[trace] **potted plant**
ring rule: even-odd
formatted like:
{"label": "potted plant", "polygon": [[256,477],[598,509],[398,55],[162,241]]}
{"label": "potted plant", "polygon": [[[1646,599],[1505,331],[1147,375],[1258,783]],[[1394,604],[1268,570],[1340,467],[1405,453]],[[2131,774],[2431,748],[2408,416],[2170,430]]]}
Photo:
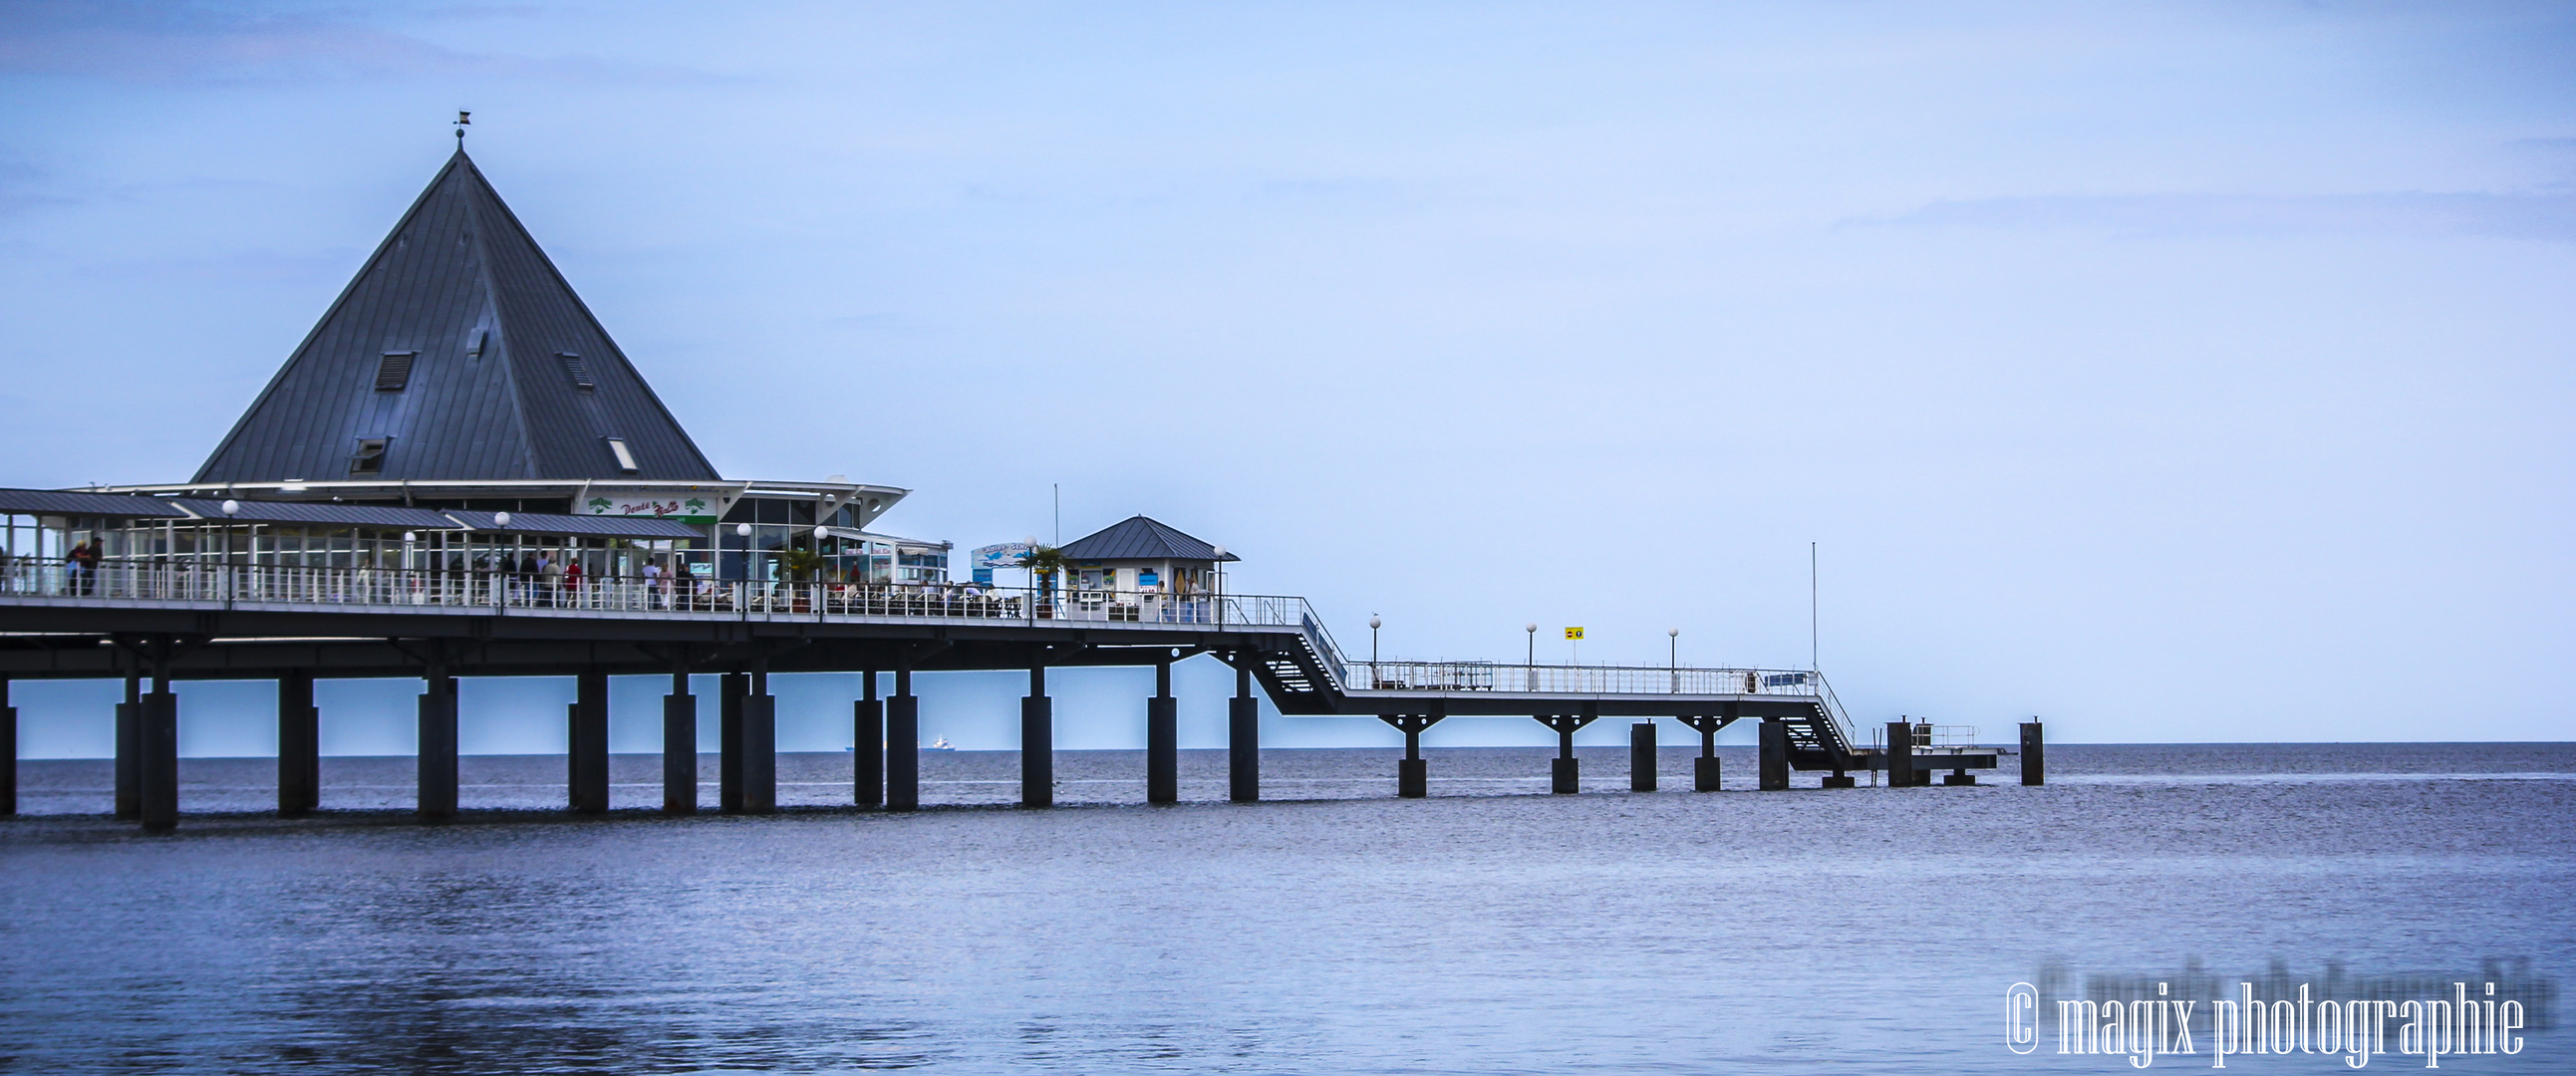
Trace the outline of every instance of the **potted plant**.
{"label": "potted plant", "polygon": [[1044,546],[1033,546],[1030,552],[1021,558],[1019,566],[1030,570],[1038,581],[1038,594],[1034,596],[1036,603],[1035,612],[1036,618],[1051,618],[1054,585],[1057,575],[1070,567],[1070,562],[1059,548]]}
{"label": "potted plant", "polygon": [[[812,582],[825,564],[825,557],[813,550],[800,548],[788,551],[782,558],[782,565],[787,571],[792,582],[803,584]],[[798,585],[793,591],[792,610],[798,613],[811,612],[810,588]]]}

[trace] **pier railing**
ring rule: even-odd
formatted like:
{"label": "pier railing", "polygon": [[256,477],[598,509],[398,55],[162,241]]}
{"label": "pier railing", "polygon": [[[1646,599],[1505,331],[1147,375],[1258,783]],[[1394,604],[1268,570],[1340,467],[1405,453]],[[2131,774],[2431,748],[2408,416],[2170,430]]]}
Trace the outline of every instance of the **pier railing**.
{"label": "pier railing", "polygon": [[1363,678],[1350,687],[1375,690],[1486,691],[1580,694],[1685,694],[1692,695],[1753,694],[1820,696],[1824,689],[1822,678],[1807,670],[1657,666],[1508,664],[1478,661],[1356,661],[1348,665]]}
{"label": "pier railing", "polygon": [[625,615],[681,614],[806,615],[1295,628],[1331,647],[1306,600],[1290,596],[1085,592],[956,584],[906,585],[811,581],[712,580],[693,577],[580,577],[509,572],[237,565],[104,564],[92,569],[21,561],[0,572],[0,597],[70,602],[204,603],[406,608],[475,608]]}
{"label": "pier railing", "polygon": [[484,609],[564,615],[920,618],[960,618],[989,621],[1281,628],[1298,632],[1336,688],[1346,691],[1489,691],[1560,694],[1778,695],[1815,697],[1851,743],[1852,729],[1824,679],[1809,670],[1512,664],[1468,661],[1354,661],[1346,658],[1307,600],[1293,596],[1092,591],[955,584],[901,585],[816,581],[711,580],[692,576],[580,578],[515,572],[256,565],[107,563],[91,568],[21,559],[0,571],[0,599],[54,603],[280,605],[382,610]]}

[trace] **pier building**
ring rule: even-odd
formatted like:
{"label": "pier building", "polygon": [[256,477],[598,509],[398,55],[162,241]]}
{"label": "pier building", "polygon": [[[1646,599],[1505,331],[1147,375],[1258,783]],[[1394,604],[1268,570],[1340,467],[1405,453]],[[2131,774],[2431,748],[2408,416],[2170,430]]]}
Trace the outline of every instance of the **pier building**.
{"label": "pier building", "polygon": [[[1237,554],[1140,515],[1066,545],[1064,574],[1023,588],[951,583],[948,542],[895,538],[873,528],[909,491],[834,475],[818,481],[721,477],[461,148],[446,164],[188,482],[0,493],[0,814],[15,812],[16,720],[5,693],[10,678],[116,678],[126,686],[115,712],[117,812],[155,830],[178,824],[177,679],[268,679],[278,683],[279,811],[293,816],[319,808],[317,677],[419,677],[417,811],[432,820],[457,813],[457,678],[469,676],[571,675],[566,804],[578,813],[608,811],[607,676],[665,674],[663,811],[698,809],[698,710],[689,675],[719,673],[719,805],[730,812],[775,809],[775,672],[865,672],[863,697],[851,701],[853,805],[902,811],[919,807],[917,671],[1022,669],[1022,804],[1053,804],[1051,666],[1153,666],[1157,693],[1144,701],[1149,802],[1178,799],[1173,663],[1206,654],[1236,670],[1229,710],[1230,799],[1259,799],[1260,692],[1284,715],[1377,717],[1405,734],[1397,795],[1427,795],[1421,732],[1454,715],[1531,716],[1560,734],[1554,788],[1578,789],[1573,733],[1601,718],[1675,718],[1701,735],[1693,788],[1720,789],[1715,733],[1737,719],[1761,722],[1759,789],[1787,789],[1791,770],[1823,771],[1827,788],[1882,769],[1897,786],[1941,768],[1958,784],[1996,763],[1996,749],[1930,744],[1908,725],[1865,747],[1818,671],[1350,660],[1303,598],[1230,592],[1224,568]],[[1651,726],[1638,735],[1636,788],[1653,788]],[[2024,781],[2037,781],[2037,725],[2024,726]]]}

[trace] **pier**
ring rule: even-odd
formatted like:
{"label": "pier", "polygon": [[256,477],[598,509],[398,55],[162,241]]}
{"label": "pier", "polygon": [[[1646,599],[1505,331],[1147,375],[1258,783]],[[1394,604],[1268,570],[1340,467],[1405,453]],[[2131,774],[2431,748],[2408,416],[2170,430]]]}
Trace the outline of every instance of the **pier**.
{"label": "pier", "polygon": [[[1787,789],[1791,771],[1820,771],[1829,789],[1884,770],[1892,788],[1942,768],[1960,785],[1997,756],[1902,734],[1868,747],[1818,671],[1350,660],[1303,598],[1229,593],[1225,568],[1240,556],[1141,514],[1054,549],[1030,540],[980,548],[972,582],[950,578],[953,545],[873,530],[909,490],[876,482],[731,480],[718,473],[460,147],[189,481],[70,490],[0,489],[0,767],[0,813],[14,813],[17,740],[9,679],[119,679],[125,700],[114,708],[117,814],[159,831],[178,824],[179,680],[265,679],[277,683],[279,814],[319,810],[317,679],[417,678],[418,815],[434,821],[457,814],[459,681],[492,676],[571,676],[564,805],[579,815],[610,811],[608,677],[665,675],[662,811],[696,811],[698,711],[690,676],[717,675],[720,810],[758,815],[777,808],[775,674],[868,673],[852,708],[851,805],[900,813],[920,808],[918,672],[1021,670],[1021,805],[1054,803],[1052,668],[1150,666],[1157,686],[1142,702],[1148,803],[1178,800],[1174,663],[1210,654],[1237,673],[1228,706],[1229,800],[1259,800],[1260,696],[1287,718],[1377,718],[1404,733],[1396,795],[1428,795],[1422,732],[1453,717],[1530,717],[1558,734],[1550,788],[1580,791],[1574,734],[1602,718],[1634,719],[1632,789],[1652,790],[1652,719],[1672,718],[1701,734],[1692,788],[1721,789],[1715,735],[1741,719],[1760,723],[1759,789]],[[2039,772],[2037,726],[2024,728],[2025,781]],[[1026,586],[994,585],[995,568],[1028,572]]]}
{"label": "pier", "polygon": [[[419,678],[419,814],[432,820],[456,813],[456,681],[463,676],[573,676],[578,697],[568,708],[567,809],[586,814],[608,810],[606,677],[666,674],[664,811],[695,811],[697,707],[687,688],[690,673],[721,673],[720,804],[726,812],[763,813],[776,808],[774,673],[893,672],[894,693],[879,700],[875,674],[853,704],[852,805],[904,812],[920,806],[916,756],[900,746],[919,742],[914,672],[1025,669],[1030,687],[1021,702],[1023,806],[1052,805],[1053,710],[1045,679],[1048,668],[1123,665],[1156,669],[1156,693],[1143,699],[1149,803],[1177,800],[1171,664],[1206,653],[1237,671],[1229,705],[1230,799],[1259,799],[1259,690],[1283,716],[1377,718],[1407,734],[1395,792],[1406,799],[1428,794],[1420,733],[1449,717],[1530,717],[1559,734],[1550,787],[1571,794],[1581,786],[1572,733],[1600,718],[1673,718],[1702,735],[1694,790],[1718,790],[1715,733],[1740,719],[1760,722],[1759,789],[1787,789],[1791,771],[1823,772],[1823,787],[1853,787],[1855,773],[1883,773],[1889,786],[1975,783],[1970,771],[1996,768],[1999,749],[1931,743],[1934,727],[1892,722],[1878,744],[1862,746],[1825,678],[1813,671],[1349,660],[1299,597],[1232,595],[1165,604],[1150,618],[1049,602],[1047,592],[992,587],[969,601],[861,585],[733,582],[688,601],[644,580],[597,580],[577,598],[547,594],[505,576],[344,570],[98,568],[84,580],[62,566],[20,566],[0,577],[0,679],[122,678],[132,700],[117,707],[120,811],[157,830],[177,824],[178,679],[266,679],[278,683],[279,813],[292,817],[318,809],[316,678]],[[2038,725],[2023,726],[2024,782],[2040,781]],[[1652,759],[1649,724],[1631,730],[1638,758]],[[1651,761],[1631,787],[1652,789]]]}

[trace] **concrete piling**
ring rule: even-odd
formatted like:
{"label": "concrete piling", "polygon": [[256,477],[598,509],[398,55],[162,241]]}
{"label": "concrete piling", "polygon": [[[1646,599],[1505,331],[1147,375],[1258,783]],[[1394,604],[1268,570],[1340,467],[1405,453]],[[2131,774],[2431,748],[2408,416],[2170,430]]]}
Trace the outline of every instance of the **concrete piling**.
{"label": "concrete piling", "polygon": [[1695,792],[1715,792],[1721,789],[1721,764],[1715,750],[1715,734],[1735,718],[1731,714],[1725,716],[1687,715],[1677,718],[1700,735],[1700,755],[1693,760],[1693,788]]}
{"label": "concrete piling", "polygon": [[918,701],[911,692],[911,669],[899,666],[895,674],[895,693],[886,700],[886,809],[890,811],[914,811],[919,807],[919,734]]}
{"label": "concrete piling", "polygon": [[1054,803],[1052,700],[1047,694],[1045,665],[1041,657],[1032,661],[1029,676],[1029,695],[1023,699],[1021,727],[1021,806],[1025,808],[1048,808]]}
{"label": "concrete piling", "polygon": [[1890,787],[1912,787],[1922,783],[1915,772],[1913,751],[1914,741],[1913,726],[1904,720],[1886,724],[1886,756]]}
{"label": "concrete piling", "polygon": [[1657,727],[1651,720],[1631,724],[1630,743],[1630,787],[1632,792],[1652,792],[1657,790]]}
{"label": "concrete piling", "polygon": [[883,704],[878,697],[878,671],[868,668],[863,675],[863,697],[853,703],[853,770],[854,804],[861,806],[882,806],[886,789],[884,773],[886,749]]}
{"label": "concrete piling", "polygon": [[771,813],[777,808],[775,698],[769,693],[767,665],[764,660],[755,664],[742,705],[741,753],[742,811],[749,813]]}
{"label": "concrete piling", "polygon": [[2044,738],[2042,723],[2036,720],[2020,724],[2021,774],[2021,783],[2026,786],[2042,786],[2045,782]]}
{"label": "concrete piling", "polygon": [[176,828],[179,810],[177,728],[178,706],[166,671],[156,674],[153,690],[143,695],[139,711],[141,753],[140,766],[140,820],[144,830],[158,833]]}
{"label": "concrete piling", "polygon": [[1248,665],[1236,667],[1237,681],[1236,694],[1229,702],[1228,762],[1229,766],[1229,799],[1233,802],[1255,802],[1259,800],[1259,714],[1257,701],[1252,692],[1252,676]]}
{"label": "concrete piling", "polygon": [[1764,718],[1759,727],[1758,789],[1767,791],[1788,789],[1790,785],[1787,727],[1784,721],[1774,718]]}
{"label": "concrete piling", "polygon": [[140,732],[141,679],[139,673],[130,672],[124,677],[125,699],[114,710],[114,817],[120,820],[136,820],[141,817],[140,774],[142,747]]}
{"label": "concrete piling", "polygon": [[281,675],[276,682],[278,734],[278,814],[290,818],[303,816],[319,807],[318,710],[314,704],[314,678],[308,670]]}
{"label": "concrete piling", "polygon": [[665,696],[663,712],[663,810],[665,814],[684,815],[696,813],[698,802],[698,746],[696,701],[690,692],[689,673],[684,665],[675,667],[672,674],[672,690]]}
{"label": "concrete piling", "polygon": [[16,709],[8,703],[8,679],[0,676],[0,817],[14,816],[17,812],[17,797],[19,742]]}
{"label": "concrete piling", "polygon": [[447,675],[444,663],[434,663],[424,678],[424,692],[418,700],[418,740],[417,809],[420,817],[428,821],[455,817],[459,807],[457,679]]}
{"label": "concrete piling", "polygon": [[1177,750],[1177,701],[1171,693],[1171,666],[1169,662],[1156,663],[1157,694],[1148,700],[1146,728],[1147,750],[1147,799],[1150,804],[1178,803]]}
{"label": "concrete piling", "polygon": [[576,701],[568,705],[567,798],[570,811],[587,815],[607,812],[610,806],[607,677],[604,672],[587,669],[576,676]]}
{"label": "concrete piling", "polygon": [[729,672],[720,677],[719,723],[719,810],[726,813],[741,813],[744,809],[744,701],[750,692],[748,675],[740,672]]}

